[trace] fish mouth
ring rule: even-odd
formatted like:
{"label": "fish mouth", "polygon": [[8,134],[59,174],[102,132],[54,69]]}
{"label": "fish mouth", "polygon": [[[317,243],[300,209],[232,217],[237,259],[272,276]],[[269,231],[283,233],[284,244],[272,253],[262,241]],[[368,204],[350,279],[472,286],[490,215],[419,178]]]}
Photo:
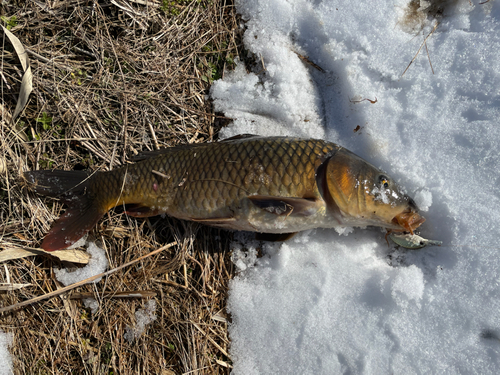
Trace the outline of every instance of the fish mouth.
{"label": "fish mouth", "polygon": [[424,218],[419,214],[411,209],[407,209],[394,217],[392,220],[393,223],[398,225],[402,227],[406,231],[411,232],[409,233],[414,234],[414,230],[420,226],[421,224],[425,222],[425,218]]}

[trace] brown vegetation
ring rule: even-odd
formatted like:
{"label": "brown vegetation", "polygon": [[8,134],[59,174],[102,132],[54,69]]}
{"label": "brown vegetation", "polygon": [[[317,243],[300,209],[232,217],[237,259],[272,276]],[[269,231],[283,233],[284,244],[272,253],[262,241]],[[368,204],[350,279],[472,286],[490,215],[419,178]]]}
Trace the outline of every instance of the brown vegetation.
{"label": "brown vegetation", "polygon": [[[36,169],[75,169],[108,170],[124,164],[138,152],[180,144],[215,140],[223,119],[214,114],[207,96],[211,82],[220,77],[239,53],[241,36],[234,6],[227,0],[8,0],[1,4],[2,24],[17,36],[28,52],[33,74],[33,89],[28,104],[14,126],[9,120],[16,105],[21,83],[21,70],[18,59],[8,39],[4,38],[1,63],[0,182],[0,250],[36,248],[54,220],[65,210],[59,203],[30,194],[23,183],[22,171]],[[174,241],[177,245],[106,277],[97,284],[84,285],[68,293],[0,315],[0,330],[14,333],[12,352],[16,374],[175,374],[214,374],[230,372],[231,361],[228,355],[227,317],[225,307],[228,283],[234,272],[228,253],[229,238],[225,232],[167,218],[133,219],[115,210],[108,213],[90,234],[106,251],[112,269]],[[0,307],[8,306],[62,288],[53,275],[53,268],[75,266],[47,256],[32,256],[5,262],[0,272],[2,283],[30,284],[17,290],[0,292]],[[156,300],[156,318],[139,338],[131,343],[124,338],[126,327],[135,325],[135,312],[146,305],[150,297]],[[84,306],[83,298],[92,296],[100,305],[95,313]],[[124,298],[129,292],[144,294],[143,298]]]}

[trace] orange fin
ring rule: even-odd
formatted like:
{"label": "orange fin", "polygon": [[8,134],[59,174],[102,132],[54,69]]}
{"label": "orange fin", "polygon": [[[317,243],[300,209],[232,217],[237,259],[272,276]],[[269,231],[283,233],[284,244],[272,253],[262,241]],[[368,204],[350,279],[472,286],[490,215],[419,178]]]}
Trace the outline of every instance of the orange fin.
{"label": "orange fin", "polygon": [[296,235],[296,232],[292,233],[256,233],[256,240],[262,241],[277,242],[282,242],[288,240]]}
{"label": "orange fin", "polygon": [[107,209],[99,206],[95,200],[95,196],[89,189],[89,179],[91,178],[86,172],[80,171],[70,171],[50,170],[48,171],[36,171],[26,172],[24,175],[31,187],[36,193],[47,196],[59,198],[64,203],[68,205],[68,209],[54,224],[49,232],[44,239],[41,246],[44,250],[51,251],[67,248],[77,241],[91,229],[105,213]]}
{"label": "orange fin", "polygon": [[83,204],[76,205],[68,208],[64,214],[58,218],[42,242],[41,247],[47,251],[52,251],[64,249],[72,245],[92,229],[106,212],[98,209],[98,207],[93,205],[88,202],[82,202]]}
{"label": "orange fin", "polygon": [[279,216],[285,215],[287,216],[292,215],[305,216],[309,216],[315,213],[318,209],[317,199],[296,198],[290,197],[278,197],[270,196],[254,195],[248,197],[256,206],[264,210]]}

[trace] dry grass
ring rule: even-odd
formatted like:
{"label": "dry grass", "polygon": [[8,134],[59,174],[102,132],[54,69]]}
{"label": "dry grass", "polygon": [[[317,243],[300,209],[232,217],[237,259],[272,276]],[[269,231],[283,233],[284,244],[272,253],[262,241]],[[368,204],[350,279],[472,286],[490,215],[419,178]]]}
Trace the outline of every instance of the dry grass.
{"label": "dry grass", "polygon": [[[404,9],[404,13],[399,20],[398,24],[401,29],[409,34],[416,35],[420,33],[427,26],[432,27],[440,23],[446,13],[451,12],[460,2],[464,2],[468,0],[410,0],[406,5]],[[467,2],[472,6],[471,0]]]}
{"label": "dry grass", "polygon": [[[63,207],[56,202],[34,196],[25,189],[21,176],[22,171],[47,168],[106,170],[117,167],[142,150],[150,150],[182,143],[202,142],[215,139],[223,120],[214,115],[206,96],[212,80],[219,77],[239,53],[241,35],[233,4],[224,0],[160,0],[147,3],[143,0],[10,0],[1,6],[2,19],[28,50],[34,77],[31,98],[18,123],[19,133],[8,121],[8,113],[13,113],[20,84],[19,63],[7,41],[3,41],[0,84],[2,101],[0,131],[0,248],[37,247],[53,220],[61,214]],[[223,232],[167,218],[136,219],[111,211],[91,233],[105,248],[112,269],[175,240],[179,245],[110,276],[95,285],[78,288],[75,300],[70,293],[0,316],[0,330],[14,333],[13,357],[16,374],[140,374],[214,374],[230,372],[225,304],[228,283],[234,272],[228,254],[228,236]],[[17,291],[1,292],[0,306],[4,307],[61,288],[51,270],[61,265],[52,259],[39,256],[6,262],[0,272],[1,282],[32,284]],[[126,291],[152,291],[156,293],[157,318],[140,338],[131,343],[124,339],[125,327],[134,324],[134,312],[145,305],[147,298],[117,298],[112,294]],[[81,294],[94,296],[100,306],[95,314],[82,303]]]}

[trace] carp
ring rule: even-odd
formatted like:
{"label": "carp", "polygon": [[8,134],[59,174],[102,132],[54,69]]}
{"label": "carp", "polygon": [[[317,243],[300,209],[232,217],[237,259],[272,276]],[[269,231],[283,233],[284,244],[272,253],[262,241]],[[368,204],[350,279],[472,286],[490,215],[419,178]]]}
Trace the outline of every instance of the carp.
{"label": "carp", "polygon": [[414,202],[393,179],[380,170],[341,146],[323,140],[282,137],[264,137],[245,134],[214,143],[184,145],[143,153],[137,162],[110,171],[89,173],[84,171],[41,170],[25,172],[24,176],[32,190],[41,195],[57,198],[67,206],[65,213],[55,222],[40,246],[49,251],[67,248],[87,233],[107,211],[117,206],[123,206],[127,214],[136,217],[147,217],[162,214],[225,229],[249,231],[279,236],[313,228],[356,227],[376,226],[390,230],[411,233],[425,221]]}

